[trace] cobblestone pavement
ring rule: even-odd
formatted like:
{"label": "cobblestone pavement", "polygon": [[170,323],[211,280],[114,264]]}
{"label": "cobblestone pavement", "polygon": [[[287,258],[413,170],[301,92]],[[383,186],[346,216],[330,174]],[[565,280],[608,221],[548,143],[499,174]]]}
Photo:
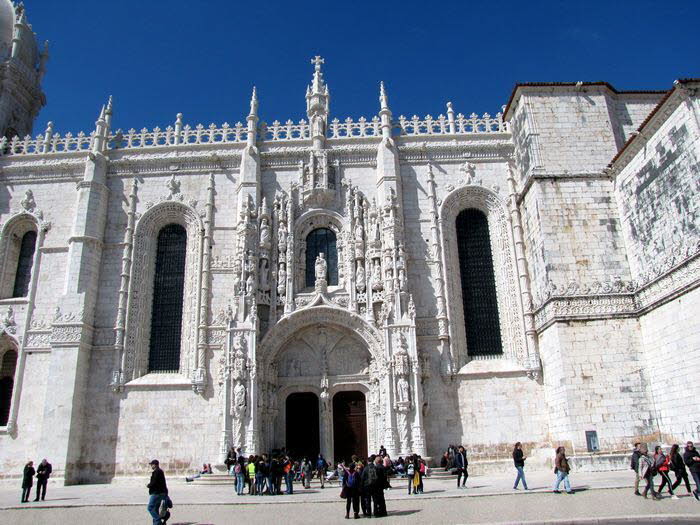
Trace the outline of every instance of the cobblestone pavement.
{"label": "cobblestone pavement", "polygon": [[[661,501],[644,500],[631,494],[629,472],[582,473],[571,478],[577,494],[550,494],[552,475],[544,472],[528,472],[531,491],[513,491],[511,476],[470,477],[467,490],[456,489],[454,480],[426,480],[426,494],[417,496],[408,496],[401,480],[393,480],[394,489],[386,492],[390,516],[383,521],[395,523],[417,522],[428,524],[488,523],[597,518],[633,518],[631,523],[640,523],[643,516],[668,523],[687,523],[689,518],[700,524],[700,503],[681,490],[679,501],[666,497]],[[172,477],[169,487],[175,506],[170,524],[191,525],[242,523],[269,523],[278,519],[287,524],[320,524],[344,523],[344,502],[339,499],[337,486],[324,489],[297,490],[293,496],[263,497],[236,497],[230,486],[187,484]],[[64,524],[77,525],[86,523],[134,524],[150,522],[145,507],[147,497],[144,479],[131,479],[109,485],[49,486],[48,499],[45,503],[18,504],[20,490],[4,481],[0,489],[0,523],[33,524]]]}

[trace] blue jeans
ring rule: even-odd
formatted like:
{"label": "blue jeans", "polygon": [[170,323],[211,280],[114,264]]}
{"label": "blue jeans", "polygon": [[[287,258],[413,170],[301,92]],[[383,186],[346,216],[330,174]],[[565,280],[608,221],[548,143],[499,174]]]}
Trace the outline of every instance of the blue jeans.
{"label": "blue jeans", "polygon": [[153,525],[161,525],[161,519],[159,513],[159,507],[162,501],[166,496],[166,494],[151,494],[149,497],[148,510],[153,520]]}
{"label": "blue jeans", "polygon": [[556,479],[554,485],[553,490],[559,490],[559,487],[562,481],[564,482],[564,487],[567,493],[571,493],[571,488],[569,480],[568,473],[562,471],[558,471]]}
{"label": "blue jeans", "polygon": [[260,496],[264,493],[263,492],[265,485],[265,478],[263,474],[261,473],[256,473],[255,477],[255,481],[256,495]]}
{"label": "blue jeans", "polygon": [[518,473],[514,484],[514,487],[516,490],[521,479],[522,480],[523,486],[526,491],[528,489],[524,473],[523,467],[517,465],[516,469]]}
{"label": "blue jeans", "polygon": [[294,475],[292,471],[289,472],[285,474],[286,490],[286,494],[293,494],[293,479]]}
{"label": "blue jeans", "polygon": [[236,474],[236,491],[238,495],[242,495],[245,484],[245,474],[242,472]]}

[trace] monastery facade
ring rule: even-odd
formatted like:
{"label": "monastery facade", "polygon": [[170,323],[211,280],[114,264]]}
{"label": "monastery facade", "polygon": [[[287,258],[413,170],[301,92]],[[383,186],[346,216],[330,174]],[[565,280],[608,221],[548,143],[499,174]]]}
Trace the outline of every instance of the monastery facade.
{"label": "monastery facade", "polygon": [[330,111],[330,91],[317,56],[305,98],[306,120],[261,123],[254,89],[244,123],[189,126],[181,114],[165,128],[122,131],[111,126],[118,99],[105,103],[92,132],[60,135],[49,128],[33,137],[32,125],[45,100],[41,85],[49,52],[39,50],[24,8],[0,2],[0,309],[0,476],[17,475],[28,458],[47,457],[67,483],[107,481],[116,476],[139,474],[154,455],[169,473],[186,471],[203,462],[220,463],[232,444],[248,455],[286,446],[296,455],[323,453],[330,459],[370,453],[384,445],[392,457],[413,452],[437,459],[449,443],[465,443],[472,465],[511,466],[512,443],[522,441],[534,463],[544,465],[554,445],[565,444],[583,465],[604,462],[636,440],[675,442],[700,438],[699,384],[695,371],[700,364],[700,229],[700,110],[697,80],[678,80],[668,92],[619,91],[603,82],[517,84],[502,114],[462,115],[449,102],[440,116],[393,116],[386,85],[379,86],[377,117],[337,120]]}

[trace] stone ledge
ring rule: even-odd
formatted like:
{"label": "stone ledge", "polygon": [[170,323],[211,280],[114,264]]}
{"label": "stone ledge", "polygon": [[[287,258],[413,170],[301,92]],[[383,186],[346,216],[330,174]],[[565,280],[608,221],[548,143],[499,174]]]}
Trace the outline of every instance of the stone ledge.
{"label": "stone ledge", "polygon": [[124,385],[125,388],[142,389],[153,387],[161,387],[192,388],[192,381],[187,377],[178,373],[150,373],[133,380]]}
{"label": "stone ledge", "polygon": [[489,377],[504,376],[518,376],[527,374],[527,369],[515,362],[505,358],[498,358],[496,359],[473,359],[466,364],[457,372],[456,376],[463,378]]}

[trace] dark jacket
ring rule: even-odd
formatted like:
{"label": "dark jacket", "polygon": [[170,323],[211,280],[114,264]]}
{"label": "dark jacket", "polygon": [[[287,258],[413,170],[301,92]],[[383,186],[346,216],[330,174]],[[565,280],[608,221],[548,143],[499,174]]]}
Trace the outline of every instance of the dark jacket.
{"label": "dark jacket", "polygon": [[42,480],[49,478],[52,472],[52,468],[51,464],[47,462],[46,464],[40,463],[37,468],[36,471],[37,478]]}
{"label": "dark jacket", "polygon": [[147,486],[149,490],[149,495],[154,494],[168,494],[168,491],[166,483],[165,476],[163,471],[160,467],[156,467],[152,472],[150,481]]}
{"label": "dark jacket", "polygon": [[639,458],[641,454],[638,450],[634,450],[631,456],[630,468],[636,472],[638,470],[639,462]]}
{"label": "dark jacket", "polygon": [[460,469],[466,469],[468,466],[468,461],[466,456],[466,452],[457,452],[455,456],[455,460],[454,467]]}
{"label": "dark jacket", "polygon": [[372,478],[376,478],[377,473],[375,463],[370,463],[365,467],[364,467],[361,474],[362,486],[362,490],[367,493],[371,493],[370,492],[375,489],[376,481],[374,483],[369,480]]}
{"label": "dark jacket", "polygon": [[567,475],[570,471],[570,467],[567,459],[565,455],[560,453],[556,455],[555,462],[555,466],[558,471],[565,472]]}
{"label": "dark jacket", "polygon": [[523,456],[524,456],[522,449],[515,449],[513,452],[513,458],[515,467],[524,467],[524,460]]}
{"label": "dark jacket", "polygon": [[35,469],[30,466],[25,466],[23,472],[23,477],[22,488],[31,488],[33,485],[33,477],[35,473]]}
{"label": "dark jacket", "polygon": [[383,465],[378,465],[374,464],[377,472],[377,484],[375,488],[377,490],[383,491],[386,488],[388,488],[389,484],[386,472],[386,470]]}
{"label": "dark jacket", "polygon": [[685,473],[686,471],[685,465],[682,456],[678,452],[670,456],[670,469],[677,473]]}
{"label": "dark jacket", "polygon": [[683,457],[685,464],[691,472],[700,473],[700,461],[696,461],[692,458],[700,458],[700,454],[696,448],[689,450],[686,446],[685,452]]}

